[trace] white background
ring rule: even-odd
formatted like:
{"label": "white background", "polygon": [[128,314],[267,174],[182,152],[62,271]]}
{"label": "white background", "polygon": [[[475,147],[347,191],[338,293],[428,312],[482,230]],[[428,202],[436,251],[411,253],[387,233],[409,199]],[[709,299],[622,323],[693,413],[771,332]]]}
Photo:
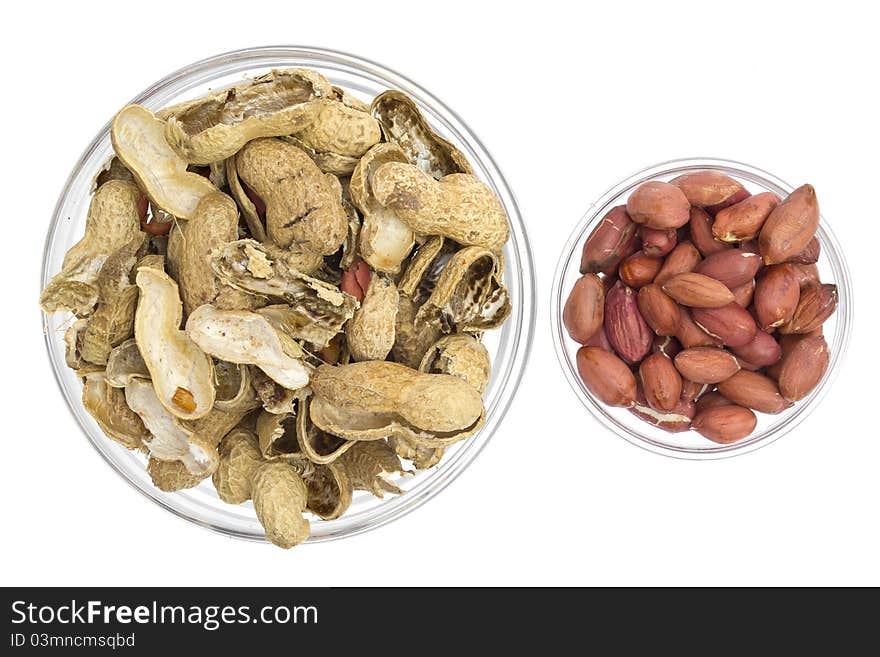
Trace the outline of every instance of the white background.
{"label": "white background", "polygon": [[[878,129],[878,15],[864,3],[642,3],[606,2],[571,13],[578,3],[542,1],[529,13],[514,8],[518,3],[441,2],[181,2],[20,4],[6,19],[2,48],[2,162],[3,412],[0,460],[4,528],[0,551],[0,585],[185,585],[880,584],[878,381]],[[149,84],[188,62],[235,48],[283,43],[332,47],[376,60],[416,80],[462,115],[497,160],[517,196],[530,232],[538,275],[538,323],[530,365],[513,406],[498,433],[477,461],[444,493],[401,521],[352,539],[285,551],[217,536],[172,516],[127,486],[89,447],[63,404],[45,355],[37,310],[38,272],[48,218],[68,172],[94,134],[123,103]],[[655,162],[698,154],[750,162],[794,183],[811,182],[850,262],[856,289],[856,328],[848,356],[826,401],[794,433],[753,454],[718,462],[682,462],[644,452],[608,433],[587,415],[561,375],[550,340],[548,300],[552,274],[563,243],[592,200],[619,179]]]}

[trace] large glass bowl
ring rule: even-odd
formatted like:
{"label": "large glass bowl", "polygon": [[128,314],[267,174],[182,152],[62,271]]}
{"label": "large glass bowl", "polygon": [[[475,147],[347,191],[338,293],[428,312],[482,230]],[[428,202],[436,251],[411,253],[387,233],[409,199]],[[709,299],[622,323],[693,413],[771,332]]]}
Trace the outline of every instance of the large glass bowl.
{"label": "large glass bowl", "polygon": [[[821,257],[818,264],[823,282],[838,284],[839,306],[836,312],[824,325],[824,333],[830,349],[830,364],[820,384],[804,399],[778,415],[758,414],[758,425],[750,436],[734,444],[722,445],[711,442],[695,432],[669,433],[645,423],[626,409],[610,407],[597,400],[587,389],[578,375],[575,354],[580,346],[569,337],[562,322],[563,305],[574,283],[578,279],[582,246],[587,237],[612,207],[623,204],[634,189],[648,180],[667,181],[684,173],[703,170],[720,171],[740,181],[753,193],[772,191],[784,198],[793,190],[792,186],[766,171],[741,163],[711,158],[695,158],[665,162],[640,171],[615,185],[593,204],[574,230],[563,249],[554,278],[552,292],[552,332],[557,354],[564,373],[577,396],[590,413],[614,433],[636,445],[657,453],[685,459],[717,459],[750,452],[774,441],[800,424],[817,405],[828,389],[848,346],[852,324],[852,289],[848,269],[840,246],[825,220],[821,220],[817,235],[821,243]],[[818,188],[820,204],[822,196]]]}
{"label": "large glass bowl", "polygon": [[[525,366],[534,329],[534,270],[527,235],[516,201],[495,162],[466,124],[440,101],[412,81],[377,64],[339,52],[309,48],[281,46],[247,49],[223,54],[186,66],[147,88],[131,101],[155,110],[244,80],[276,68],[305,67],[319,71],[336,85],[367,101],[386,89],[398,89],[412,96],[436,131],[468,155],[476,174],[497,193],[510,219],[511,237],[504,250],[506,265],[504,279],[512,301],[513,313],[502,329],[486,333],[485,342],[492,356],[493,373],[484,397],[487,413],[485,425],[476,435],[452,447],[438,466],[397,480],[405,494],[378,499],[367,493],[357,493],[348,512],[342,518],[326,522],[313,517],[310,543],[349,536],[381,526],[420,506],[451,483],[476,457],[495,433],[514,395]],[[194,489],[167,494],[155,488],[146,472],[144,455],[126,450],[105,437],[81,404],[81,381],[64,363],[63,333],[72,318],[60,313],[42,318],[48,352],[58,384],[76,421],[99,454],[126,480],[147,497],[182,518],[221,533],[251,540],[266,540],[250,504],[229,506],[217,497],[209,480]],[[93,178],[112,154],[108,124],[102,128],[77,163],[64,186],[53,215],[46,240],[41,283],[43,287],[59,269],[66,250],[82,236]]]}

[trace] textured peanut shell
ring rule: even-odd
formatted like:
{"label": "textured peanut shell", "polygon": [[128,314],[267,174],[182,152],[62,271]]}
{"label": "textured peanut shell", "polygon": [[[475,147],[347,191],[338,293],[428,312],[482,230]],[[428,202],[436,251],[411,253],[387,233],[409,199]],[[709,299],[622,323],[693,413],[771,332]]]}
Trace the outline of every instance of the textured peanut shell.
{"label": "textured peanut shell", "polygon": [[221,360],[216,360],[214,364],[215,409],[230,411],[253,408],[259,405],[257,396],[251,383],[251,369],[246,365],[231,363]]}
{"label": "textured peanut shell", "polygon": [[[211,359],[179,328],[182,320],[182,307],[176,282],[163,272],[152,268],[142,267],[137,271],[136,282],[140,292],[135,318],[135,338],[141,354],[148,369],[159,400],[170,413],[182,419],[193,419],[206,415],[214,404],[213,367]],[[192,409],[175,401],[179,390],[184,390],[191,395]]]}
{"label": "textured peanut shell", "polygon": [[82,393],[83,406],[95,420],[105,435],[128,449],[139,449],[150,435],[140,418],[126,403],[124,390],[109,386],[103,374],[93,374],[85,378]]}
{"label": "textured peanut shell", "polygon": [[150,375],[139,349],[135,339],[131,338],[113,348],[108,356],[105,373],[108,384],[118,388],[124,388],[132,378],[140,378],[149,379]]}
{"label": "textured peanut shell", "polygon": [[62,263],[61,271],[52,278],[40,295],[40,305],[44,312],[69,311],[79,316],[90,313],[98,301],[99,293],[96,281],[104,264],[109,257],[141,234],[138,203],[142,196],[137,186],[132,183],[119,180],[111,180],[97,189],[89,205],[83,238],[68,250]]}
{"label": "textured peanut shell", "polygon": [[342,252],[339,262],[339,270],[344,272],[353,266],[356,262],[360,260],[359,248],[360,234],[362,226],[362,220],[360,214],[347,196],[345,186],[343,186],[343,204],[348,220],[348,232],[345,240],[342,246]]}
{"label": "textured peanut shell", "polygon": [[384,441],[359,442],[338,459],[338,463],[345,471],[351,484],[355,490],[363,490],[371,492],[374,496],[382,498],[386,492],[400,495],[403,491],[390,479],[395,475],[408,474],[394,450]]}
{"label": "textured peanut shell", "polygon": [[482,343],[471,335],[467,334],[456,334],[445,336],[432,345],[421,361],[419,368],[420,372],[448,374],[455,376],[467,382],[480,393],[484,392],[491,375],[491,364],[488,351]]}
{"label": "textured peanut shell", "polygon": [[323,152],[316,149],[300,139],[300,138],[288,135],[279,137],[278,138],[297,147],[307,154],[314,162],[322,172],[332,174],[338,176],[350,176],[359,162],[360,158],[358,157],[330,152]]}
{"label": "textured peanut shell", "polygon": [[416,426],[398,413],[361,411],[341,408],[322,398],[315,398],[311,403],[310,416],[313,423],[326,432],[351,441],[370,441],[379,440],[392,436],[401,436],[413,444],[432,448],[450,445],[469,437],[481,428],[485,420],[485,411],[471,424],[465,428],[452,430],[426,429]]}
{"label": "textured peanut shell", "polygon": [[164,134],[170,147],[185,161],[192,164],[207,164],[225,159],[240,150],[245,144],[253,139],[293,134],[309,126],[315,119],[319,99],[331,96],[332,88],[328,81],[317,72],[304,69],[273,70],[256,78],[251,82],[218,92],[167,110],[162,114],[167,117]]}
{"label": "textured peanut shell", "polygon": [[202,444],[217,447],[220,443],[223,437],[235,428],[251,410],[258,408],[259,404],[255,397],[247,403],[229,410],[215,408],[207,415],[199,419],[190,421],[180,420],[179,424],[193,434],[193,439],[197,440]]}
{"label": "textured peanut shell", "polygon": [[443,334],[439,326],[416,323],[417,306],[410,297],[400,293],[398,304],[395,331],[395,342],[391,352],[391,356],[393,360],[409,367],[417,369],[427,351]]}
{"label": "textured peanut shell", "polygon": [[437,181],[413,165],[391,162],[377,168],[372,177],[372,188],[376,198],[383,206],[391,210],[417,234],[440,235],[450,238],[463,245],[477,245],[493,250],[500,250],[509,237],[509,227],[506,214],[500,202],[491,190],[477,178],[469,174],[450,174]]}
{"label": "textured peanut shell", "polygon": [[254,473],[252,494],[255,513],[266,531],[266,538],[274,544],[286,549],[294,546],[306,540],[311,532],[309,522],[302,515],[306,508],[308,497],[308,488],[294,468],[286,463],[277,461],[262,464]]}
{"label": "textured peanut shell", "polygon": [[398,294],[396,286],[391,279],[375,274],[371,279],[364,300],[345,327],[345,333],[351,357],[353,361],[385,360],[394,344],[396,320],[398,309]]}
{"label": "textured peanut shell", "polygon": [[181,461],[164,461],[150,456],[147,465],[147,471],[151,478],[152,483],[159,489],[165,492],[173,492],[193,488],[210,476],[207,472],[196,474],[189,471]]}
{"label": "textured peanut shell", "polygon": [[145,243],[145,234],[141,234],[109,256],[102,267],[96,282],[99,293],[99,302],[88,321],[88,325],[82,333],[79,347],[82,358],[91,363],[105,365],[112,349],[133,335],[135,313],[138,297],[138,288],[130,282],[130,274]]}
{"label": "textured peanut shell", "polygon": [[445,453],[445,448],[441,447],[428,447],[416,444],[402,436],[396,435],[388,439],[388,443],[395,451],[399,457],[411,461],[414,467],[419,470],[427,469],[436,465],[440,462]]}
{"label": "textured peanut shell", "polygon": [[367,112],[347,105],[341,101],[327,99],[320,102],[312,104],[311,121],[299,131],[293,131],[298,139],[309,149],[317,153],[352,158],[360,158],[373,146],[381,141],[382,135],[378,121]]}
{"label": "textured peanut shell", "polygon": [[[217,299],[221,286],[212,267],[212,251],[234,240],[238,237],[238,210],[233,200],[221,192],[207,194],[199,203],[192,218],[172,233],[169,241],[177,236],[182,241],[178,250],[179,261],[175,265],[185,316],[203,304],[212,303]],[[243,293],[227,289],[227,298],[231,292],[241,297],[240,305],[246,308],[249,304]]]}
{"label": "textured peanut shell", "polygon": [[302,402],[299,398],[295,413],[274,414],[264,410],[257,417],[255,429],[262,457],[267,460],[284,459],[301,459],[306,457],[299,448],[296,437],[296,418],[302,414]]}
{"label": "textured peanut shell", "polygon": [[436,325],[445,333],[464,331],[481,331],[496,328],[504,322],[511,312],[510,301],[506,289],[500,279],[500,262],[495,253],[485,248],[473,246],[463,248],[452,255],[440,274],[435,287],[426,301],[419,309],[416,316],[416,324]]}
{"label": "textured peanut shell", "polygon": [[[137,105],[129,105],[121,110],[114,119],[111,128],[111,139],[116,154],[132,173],[140,186],[154,204],[174,217],[185,219],[192,217],[201,198],[217,189],[208,179],[196,173],[187,171],[187,162],[179,157],[164,138],[165,124],[144,107]],[[223,158],[213,158],[208,161],[214,161]]]}
{"label": "textured peanut shell", "polygon": [[290,267],[281,254],[252,240],[241,240],[227,244],[215,252],[212,267],[221,281],[237,289],[256,295],[281,300],[290,306],[290,311],[264,309],[259,311],[280,328],[296,339],[303,339],[323,346],[335,335],[341,331],[344,323],[353,315],[357,302],[353,297],[341,291],[338,287],[301,273]]}
{"label": "textured peanut shell", "polygon": [[220,458],[219,465],[211,477],[218,495],[224,502],[231,504],[240,504],[252,498],[254,473],[264,462],[257,444],[257,439],[253,432],[241,429],[237,429],[225,436],[220,446]]}
{"label": "textured peanut shell", "polygon": [[330,255],[337,251],[347,236],[348,220],[342,204],[342,191],[338,179],[331,174],[324,174],[304,152],[291,144],[275,139],[258,139],[249,143],[236,154],[236,169],[240,177],[266,204],[266,235],[279,246],[285,248],[295,241],[303,248],[321,255]]}
{"label": "textured peanut shell", "polygon": [[250,372],[253,388],[264,409],[272,413],[283,414],[296,412],[300,394],[300,390],[290,390],[277,383],[256,366],[247,366]]}
{"label": "textured peanut shell", "polygon": [[296,440],[300,451],[310,462],[320,464],[331,464],[353,446],[354,442],[328,433],[314,424],[310,416],[311,395],[305,395],[301,398],[296,420]]}
{"label": "textured peanut shell", "polygon": [[[432,288],[427,291],[428,295],[436,284],[439,273],[446,264],[454,251],[457,247],[452,246],[441,236],[432,236],[419,246],[410,259],[407,266],[397,283],[399,292],[412,298],[419,296],[428,297],[424,295],[419,295],[420,288],[424,288],[425,278],[434,279],[427,282]],[[438,267],[432,266],[439,257],[444,258]],[[433,269],[437,270],[436,277],[429,274]]]}
{"label": "textured peanut shell", "polygon": [[139,415],[150,435],[144,442],[152,457],[162,460],[180,460],[189,471],[195,474],[209,474],[216,469],[219,459],[215,441],[203,439],[181,424],[161,403],[150,382],[140,379],[134,379],[125,387],[125,400],[130,409]]}
{"label": "textured peanut shell", "polygon": [[238,175],[235,155],[225,159],[225,170],[229,191],[241,212],[244,218],[252,237],[261,242],[265,242],[267,238],[263,219],[259,214],[256,207],[243,188]]}
{"label": "textured peanut shell", "polygon": [[350,478],[342,465],[336,463],[324,464],[315,464],[302,478],[308,489],[307,509],[324,520],[331,520],[342,516],[348,509],[351,503],[353,494],[353,488]]}
{"label": "textured peanut shell", "polygon": [[483,416],[483,406],[479,393],[470,385],[454,376],[443,374],[425,374],[396,363],[375,360],[335,367],[323,365],[317,368],[311,382],[315,397],[347,411],[397,415],[413,426],[430,432],[445,433],[458,432],[472,427]]}
{"label": "textured peanut shell", "polygon": [[111,180],[119,180],[134,183],[134,178],[132,174],[119,159],[114,155],[103,166],[95,178],[92,189],[93,191]]}
{"label": "textured peanut shell", "polygon": [[394,273],[398,272],[401,264],[411,251],[414,244],[414,234],[410,227],[396,216],[395,212],[384,207],[376,200],[372,188],[373,173],[382,165],[391,162],[406,162],[406,156],[398,145],[391,143],[383,143],[373,147],[361,158],[351,177],[350,192],[353,204],[363,213],[363,221],[359,236],[360,255],[370,266],[379,271]]}
{"label": "textured peanut shell", "polygon": [[65,356],[65,362],[68,367],[73,370],[78,370],[87,368],[95,372],[101,372],[104,368],[101,366],[86,362],[81,356],[79,349],[82,334],[88,326],[88,319],[79,319],[71,323],[64,332]]}
{"label": "textured peanut shell", "polygon": [[371,112],[379,121],[387,141],[398,145],[405,153],[409,161],[427,174],[437,179],[453,173],[474,173],[465,156],[448,141],[438,135],[430,126],[413,100],[402,92],[394,90],[389,90],[377,96],[372,102]]}
{"label": "textured peanut shell", "polygon": [[291,346],[284,343],[281,336],[265,317],[250,311],[218,310],[207,304],[197,309],[187,320],[186,335],[205,352],[217,358],[234,363],[255,365],[283,387],[293,390],[306,386],[309,380],[309,371],[299,356],[289,354]]}

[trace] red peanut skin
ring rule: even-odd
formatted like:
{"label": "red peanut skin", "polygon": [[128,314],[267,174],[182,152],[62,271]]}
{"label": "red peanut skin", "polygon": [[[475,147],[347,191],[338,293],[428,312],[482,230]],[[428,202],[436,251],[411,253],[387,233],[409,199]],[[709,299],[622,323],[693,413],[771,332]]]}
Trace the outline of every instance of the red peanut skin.
{"label": "red peanut skin", "polygon": [[814,188],[808,184],[798,188],[773,210],[761,229],[758,239],[761,253],[767,265],[780,263],[798,255],[805,249],[814,236],[819,224],[819,205]]}
{"label": "red peanut skin", "polygon": [[733,248],[732,244],[722,242],[715,239],[712,230],[714,220],[710,215],[700,208],[692,208],[690,212],[690,219],[689,230],[690,240],[702,255],[706,257],[714,253],[728,249]]}
{"label": "red peanut skin", "polygon": [[607,294],[604,321],[606,335],[616,354],[627,363],[634,364],[642,360],[650,351],[654,335],[638,310],[636,292],[619,281]]}
{"label": "red peanut skin", "polygon": [[605,404],[622,407],[631,406],[636,397],[636,379],[626,364],[614,354],[595,347],[581,347],[576,354],[576,363],[580,377],[590,392]]}
{"label": "red peanut skin", "polygon": [[753,279],[763,264],[760,256],[740,249],[731,249],[712,254],[707,257],[694,268],[693,272],[703,274],[721,282],[731,290],[747,283]]}
{"label": "red peanut skin", "polygon": [[649,256],[659,257],[667,255],[677,245],[677,231],[673,229],[662,230],[654,229],[643,226],[640,231],[643,252]]}
{"label": "red peanut skin", "polygon": [[699,252],[691,242],[681,242],[667,255],[661,268],[653,282],[661,286],[670,279],[676,275],[693,271],[702,258]]}
{"label": "red peanut skin", "polygon": [[657,335],[654,339],[652,345],[651,353],[658,353],[668,358],[672,359],[682,350],[682,346],[676,338],[672,336]]}
{"label": "red peanut skin", "polygon": [[821,380],[830,362],[830,355],[828,346],[823,336],[806,336],[795,344],[782,362],[778,380],[780,391],[784,398],[792,402],[801,400],[814,390]]}
{"label": "red peanut skin", "polygon": [[637,226],[630,218],[626,211],[625,206],[616,206],[610,210],[586,240],[583,247],[580,269],[581,274],[601,272],[616,267],[625,256],[627,250],[636,237]]}
{"label": "red peanut skin", "polygon": [[661,229],[677,228],[687,223],[689,218],[690,204],[680,188],[669,183],[658,181],[649,181],[641,185],[630,194],[627,203],[627,211],[631,219],[650,228]]}
{"label": "red peanut skin", "polygon": [[626,258],[620,265],[618,271],[619,278],[626,284],[631,287],[638,289],[652,282],[659,271],[663,263],[662,258],[647,255],[643,252],[638,252]]}
{"label": "red peanut skin", "polygon": [[761,228],[772,211],[778,204],[780,200],[778,196],[770,191],[751,196],[736,204],[723,209],[716,214],[712,230],[714,237],[722,242],[739,242],[754,239],[759,233]]}
{"label": "red peanut skin", "polygon": [[778,342],[768,332],[759,329],[752,341],[739,347],[731,348],[731,351],[738,357],[758,369],[772,365],[780,360],[782,353],[782,349]]}
{"label": "red peanut skin", "polygon": [[371,275],[370,267],[364,261],[356,260],[343,274],[340,289],[362,302],[368,288]]}
{"label": "red peanut skin", "polygon": [[671,411],[658,411],[649,407],[642,391],[640,389],[635,403],[630,409],[631,413],[648,424],[670,433],[680,433],[691,429],[691,421],[695,413],[695,403],[681,398]]}
{"label": "red peanut skin", "polygon": [[677,405],[681,397],[682,383],[681,377],[670,359],[660,354],[654,354],[650,355],[643,360],[639,368],[639,373],[644,393],[649,405],[657,410],[670,411]]}
{"label": "red peanut skin", "polygon": [[710,334],[716,337],[728,347],[740,347],[749,343],[754,337],[757,330],[757,325],[749,312],[734,302],[719,308],[692,308],[692,315],[694,322]]}
{"label": "red peanut skin", "polygon": [[800,296],[800,286],[793,266],[786,264],[768,266],[763,274],[758,278],[754,296],[755,313],[760,327],[766,331],[779,327],[790,321],[797,307]]}
{"label": "red peanut skin", "polygon": [[724,203],[737,202],[731,199],[741,198],[744,193],[749,194],[738,181],[719,171],[711,170],[706,170],[684,174],[673,179],[669,182],[679,187],[691,205],[697,207],[709,207],[716,208],[723,207]]}
{"label": "red peanut skin", "polygon": [[692,428],[705,437],[714,442],[722,444],[730,444],[741,440],[749,435],[755,428],[757,421],[755,414],[751,410],[734,404],[730,404],[707,409],[697,414],[692,421]]}
{"label": "red peanut skin", "polygon": [[604,313],[605,290],[602,282],[596,274],[586,274],[576,281],[565,304],[563,311],[563,322],[571,338],[578,343],[585,344],[598,330],[603,325]]}

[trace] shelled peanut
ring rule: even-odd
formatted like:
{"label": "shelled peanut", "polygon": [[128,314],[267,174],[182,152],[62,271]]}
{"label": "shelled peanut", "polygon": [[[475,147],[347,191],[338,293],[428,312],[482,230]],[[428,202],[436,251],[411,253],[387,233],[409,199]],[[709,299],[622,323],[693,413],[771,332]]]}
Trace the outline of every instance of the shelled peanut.
{"label": "shelled peanut", "polygon": [[837,308],[837,285],[821,283],[816,265],[820,253],[818,200],[812,185],[801,186],[784,199],[769,191],[752,195],[740,182],[718,171],[698,171],[667,181],[649,181],[634,190],[624,205],[611,208],[583,245],[580,273],[565,304],[562,320],[572,340],[582,345],[576,356],[577,369],[586,387],[601,403],[626,408],[643,420],[670,433],[694,430],[714,443],[729,444],[745,439],[756,427],[756,412],[778,414],[809,395],[822,379],[829,362],[829,351],[821,327]]}

